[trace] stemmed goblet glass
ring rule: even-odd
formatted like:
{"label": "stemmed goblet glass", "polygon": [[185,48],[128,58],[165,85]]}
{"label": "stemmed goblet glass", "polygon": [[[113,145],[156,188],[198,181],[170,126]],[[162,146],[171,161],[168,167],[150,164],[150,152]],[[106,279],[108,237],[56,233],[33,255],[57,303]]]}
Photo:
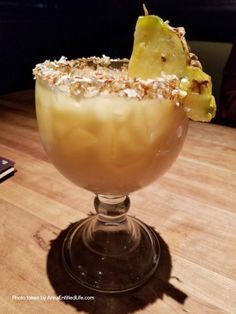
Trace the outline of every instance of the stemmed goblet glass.
{"label": "stemmed goblet glass", "polygon": [[160,248],[158,239],[152,229],[138,219],[126,214],[130,206],[129,194],[142,188],[153,182],[168,169],[178,156],[186,135],[188,124],[188,119],[181,105],[181,93],[178,88],[178,80],[176,76],[164,76],[154,80],[129,79],[127,72],[128,60],[112,59],[104,56],[100,58],[83,58],[69,61],[63,57],[58,61],[46,61],[36,66],[34,73],[36,80],[36,108],[39,131],[43,145],[51,161],[64,176],[77,185],[95,193],[94,206],[97,214],[75,224],[66,237],[62,250],[63,263],[67,271],[77,282],[93,290],[112,293],[127,291],[137,287],[144,283],[155,272],[160,256]]}

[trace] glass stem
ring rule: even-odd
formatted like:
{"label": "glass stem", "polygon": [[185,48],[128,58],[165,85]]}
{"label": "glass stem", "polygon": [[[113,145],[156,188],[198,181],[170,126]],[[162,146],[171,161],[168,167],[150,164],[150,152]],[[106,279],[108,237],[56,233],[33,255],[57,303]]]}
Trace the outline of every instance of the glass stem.
{"label": "glass stem", "polygon": [[128,196],[101,195],[97,195],[94,200],[94,204],[97,214],[91,221],[88,227],[84,231],[83,237],[86,245],[95,252],[109,256],[116,256],[132,250],[139,244],[140,238],[140,232],[133,220],[128,216],[126,214],[130,206],[130,200]]}
{"label": "glass stem", "polygon": [[97,217],[100,222],[111,225],[115,225],[118,224],[123,223],[127,220],[126,214],[130,207],[130,200],[128,196],[124,196],[102,195],[97,195],[94,200],[94,206],[96,211],[98,215]]}

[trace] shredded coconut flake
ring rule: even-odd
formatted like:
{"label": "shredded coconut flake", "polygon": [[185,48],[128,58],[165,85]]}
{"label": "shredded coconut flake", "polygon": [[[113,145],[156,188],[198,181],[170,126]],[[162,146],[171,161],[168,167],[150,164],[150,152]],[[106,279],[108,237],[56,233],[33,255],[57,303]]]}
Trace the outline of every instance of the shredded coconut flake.
{"label": "shredded coconut flake", "polygon": [[47,60],[43,63],[37,64],[33,72],[35,78],[48,82],[49,86],[54,86],[65,92],[76,96],[93,97],[99,95],[117,94],[117,96],[141,99],[147,98],[163,100],[164,99],[170,99],[176,101],[177,104],[187,94],[180,87],[180,81],[176,75],[167,75],[162,71],[161,76],[155,79],[149,79],[145,80],[138,78],[130,78],[128,75],[128,59],[112,59],[104,55],[102,58],[94,57],[69,60],[63,56],[57,62],[56,60],[52,61]]}
{"label": "shredded coconut flake", "polygon": [[124,93],[129,97],[137,97],[138,95],[136,91],[136,90],[128,88],[126,88],[125,90],[124,88]]}

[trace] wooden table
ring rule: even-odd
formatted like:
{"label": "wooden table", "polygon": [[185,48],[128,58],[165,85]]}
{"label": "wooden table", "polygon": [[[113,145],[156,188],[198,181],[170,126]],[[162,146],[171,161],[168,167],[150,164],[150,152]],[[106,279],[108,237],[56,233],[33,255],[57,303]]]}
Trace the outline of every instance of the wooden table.
{"label": "wooden table", "polygon": [[[134,292],[116,296],[101,295],[77,286],[65,273],[60,264],[60,246],[66,229],[71,223],[86,217],[92,208],[93,195],[75,186],[62,177],[48,161],[40,143],[35,118],[33,91],[24,91],[0,97],[0,155],[15,161],[17,171],[14,176],[0,183],[0,294],[1,298],[0,313],[91,313],[102,314],[149,313],[157,314],[186,313],[236,313],[236,129],[211,124],[191,123],[183,151],[170,171],[155,183],[139,192],[132,195],[132,205],[130,213],[137,216],[158,231],[162,247],[162,255],[158,272],[144,287]],[[57,295],[86,297],[90,296],[90,300],[66,301],[58,300]]]}

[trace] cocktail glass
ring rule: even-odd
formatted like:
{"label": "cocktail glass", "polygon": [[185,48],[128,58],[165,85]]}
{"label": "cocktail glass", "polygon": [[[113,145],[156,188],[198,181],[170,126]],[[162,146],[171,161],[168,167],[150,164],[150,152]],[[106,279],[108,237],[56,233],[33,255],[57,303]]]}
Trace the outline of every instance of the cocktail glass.
{"label": "cocktail glass", "polygon": [[80,284],[94,290],[113,293],[127,291],[142,285],[156,270],[160,255],[160,247],[155,232],[140,220],[127,214],[130,204],[129,194],[146,186],[154,181],[167,170],[178,156],[184,141],[188,125],[188,119],[177,97],[176,77],[161,78],[160,81],[131,79],[127,78],[127,60],[114,60],[104,57],[100,58],[78,59],[70,62],[63,58],[56,62],[46,62],[37,66],[34,71],[36,79],[36,107],[39,130],[43,145],[51,161],[64,176],[79,186],[95,193],[94,206],[97,214],[75,224],[68,234],[64,242],[62,256],[64,265],[69,274]]}

